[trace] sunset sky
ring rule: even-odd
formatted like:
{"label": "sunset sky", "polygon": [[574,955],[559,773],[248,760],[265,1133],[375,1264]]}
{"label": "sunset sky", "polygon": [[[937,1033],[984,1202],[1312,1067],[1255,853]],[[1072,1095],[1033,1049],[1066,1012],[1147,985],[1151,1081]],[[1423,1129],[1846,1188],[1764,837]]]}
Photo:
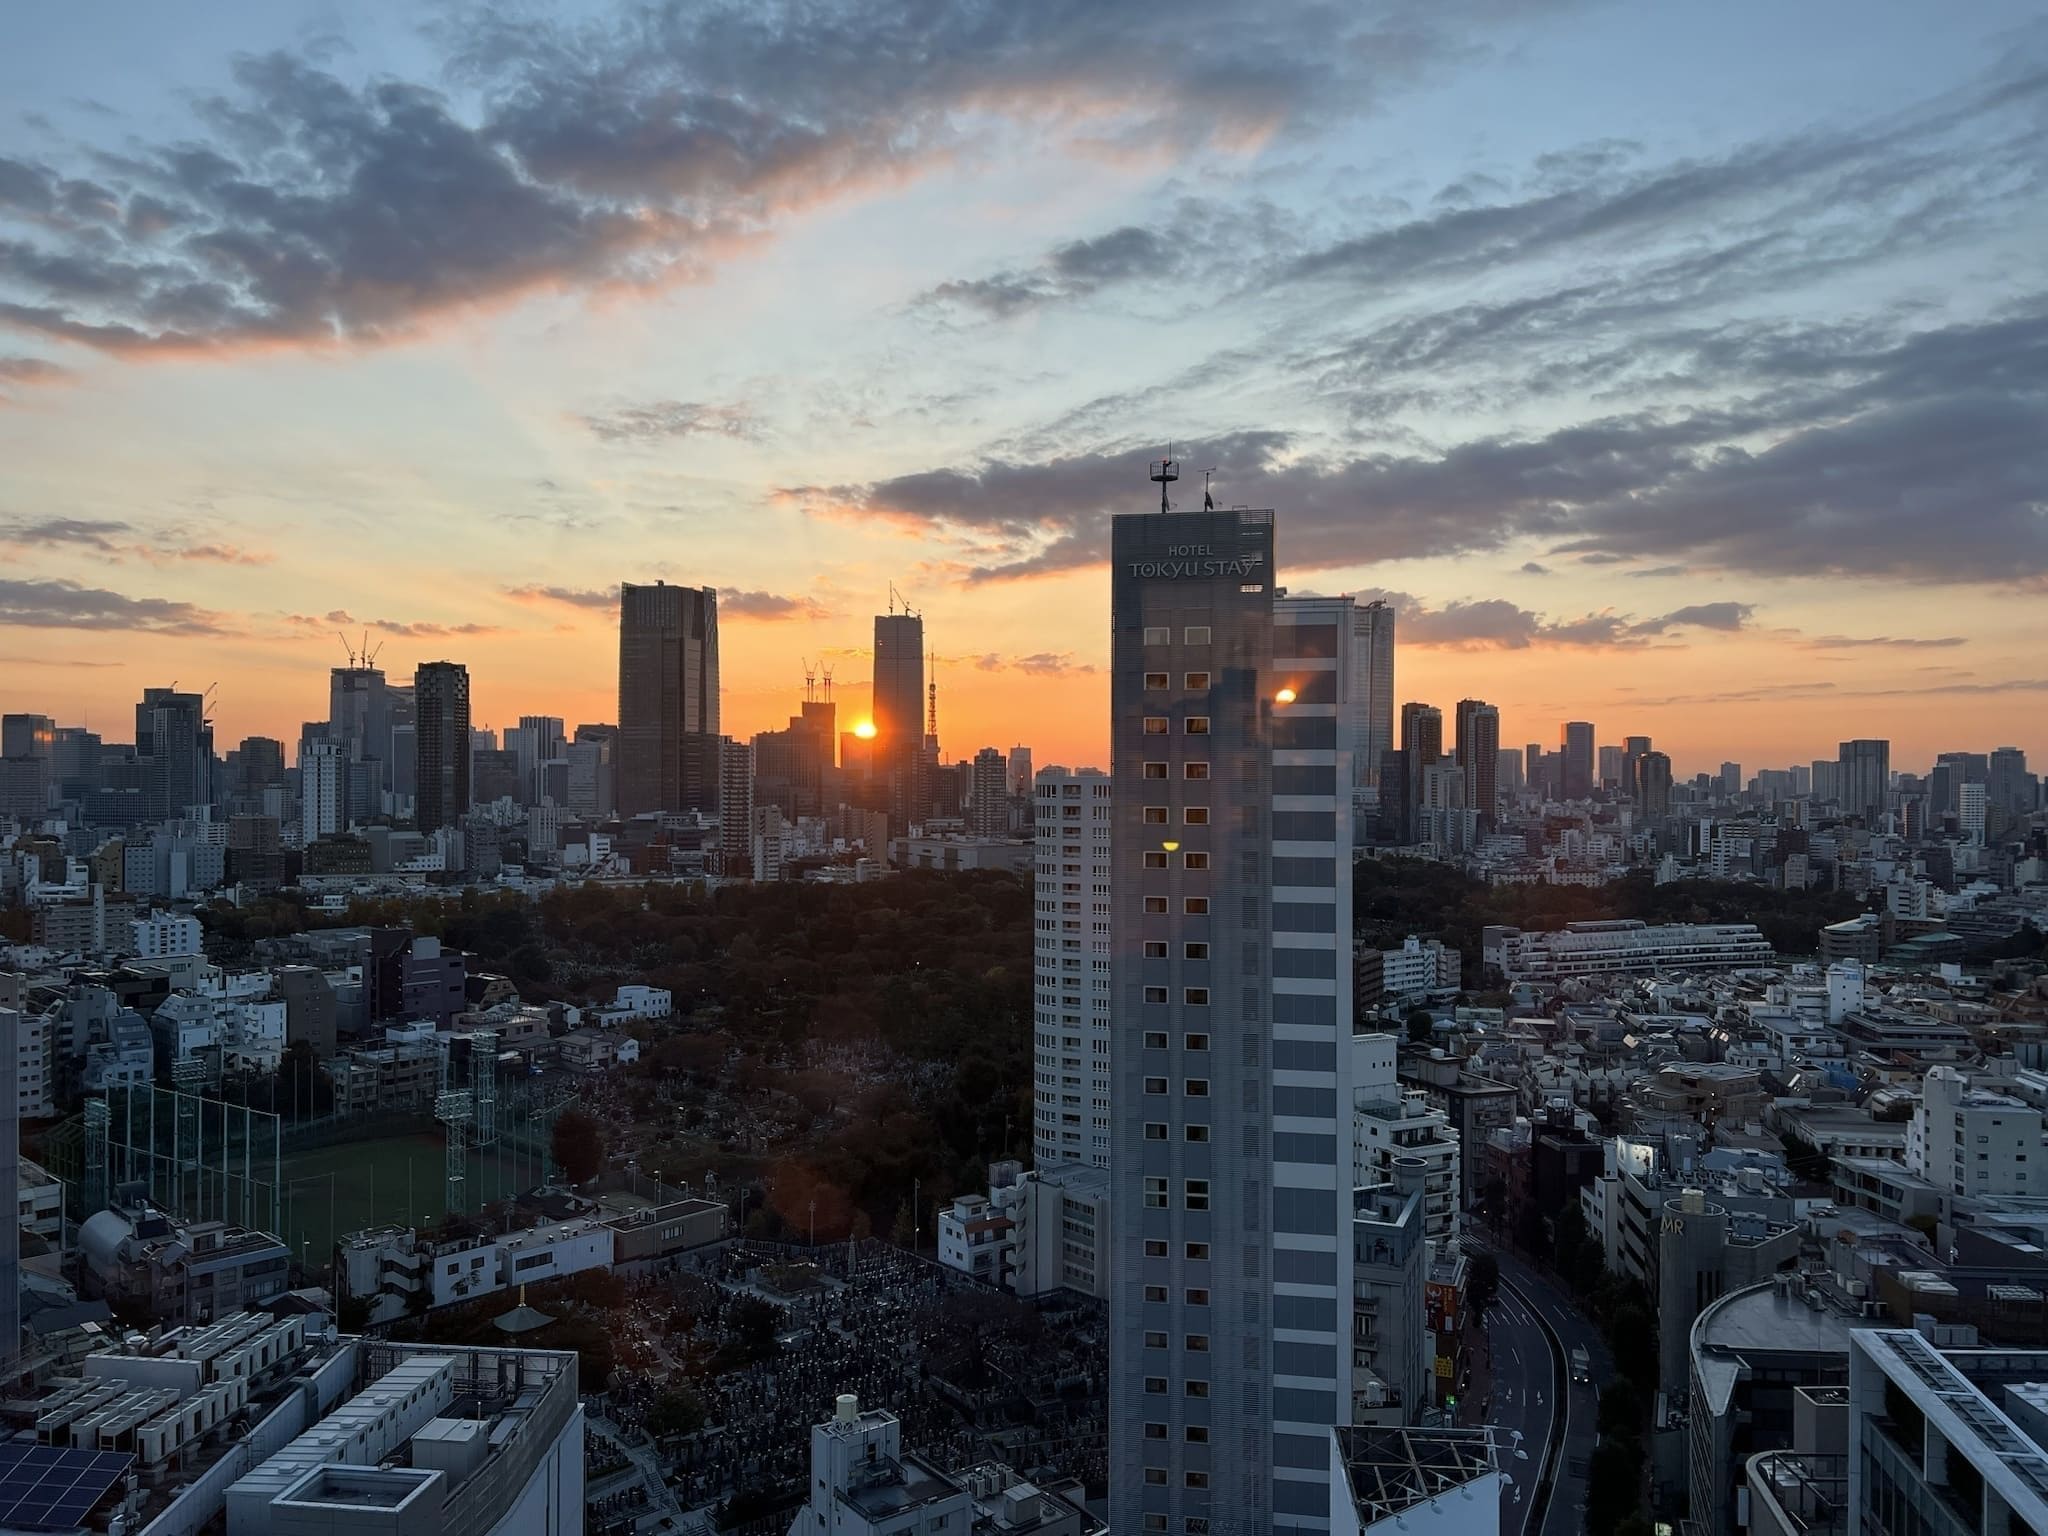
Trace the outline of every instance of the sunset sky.
{"label": "sunset sky", "polygon": [[805,660],[832,665],[846,711],[865,703],[870,623],[893,583],[927,616],[947,755],[1027,740],[1041,763],[1105,758],[1108,515],[1149,505],[1146,462],[1171,445],[1191,504],[1213,465],[1219,502],[1276,508],[1281,579],[1297,591],[1383,593],[1401,606],[1400,696],[1497,701],[1505,745],[1555,741],[1566,716],[1656,738],[1681,770],[1806,762],[1850,735],[1889,735],[1894,766],[1921,770],[1939,749],[2048,748],[2048,36],[2038,3],[1236,3],[1213,0],[914,0],[661,6],[82,0],[15,15],[0,65],[0,710],[38,709],[126,740],[143,686],[217,684],[221,744],[322,716],[340,631],[369,631],[394,679],[439,656],[469,664],[479,723],[615,717],[615,583],[664,578],[720,588],[727,731],[777,727],[797,705]]}

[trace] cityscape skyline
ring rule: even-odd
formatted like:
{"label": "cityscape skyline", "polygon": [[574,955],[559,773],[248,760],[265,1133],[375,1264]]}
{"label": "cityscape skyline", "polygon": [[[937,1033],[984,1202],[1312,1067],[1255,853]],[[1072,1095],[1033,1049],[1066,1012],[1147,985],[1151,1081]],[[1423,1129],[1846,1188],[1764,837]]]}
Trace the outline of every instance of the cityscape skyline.
{"label": "cityscape skyline", "polygon": [[[720,588],[731,732],[778,725],[806,660],[838,661],[841,689],[863,686],[869,619],[892,580],[930,623],[949,738],[1035,741],[1046,761],[1100,761],[1109,637],[1053,616],[1102,611],[1109,513],[1142,508],[1144,461],[1170,450],[1226,504],[1285,507],[1296,516],[1278,551],[1300,592],[1385,594],[1405,632],[1404,699],[1494,701],[1510,743],[1580,717],[1653,734],[1681,765],[1804,760],[1881,725],[1902,764],[2041,716],[2044,314],[2038,133],[2048,44],[2028,6],[1987,4],[1957,27],[1905,8],[1731,6],[1689,17],[1570,5],[1557,25],[1485,9],[1395,7],[1396,26],[1311,7],[1260,18],[1207,2],[1169,13],[1184,47],[1157,51],[1151,5],[1120,6],[1086,37],[1036,15],[993,37],[944,6],[923,50],[894,50],[886,7],[843,57],[819,46],[817,12],[774,8],[716,55],[763,114],[749,137],[681,110],[656,144],[559,140],[549,121],[630,122],[699,96],[692,14],[590,6],[577,18],[419,20],[400,8],[152,7],[115,28],[54,16],[0,61],[0,83],[22,114],[0,135],[0,455],[0,709],[71,695],[101,728],[149,683],[218,684],[222,733],[290,738],[342,631],[385,639],[397,668],[454,655],[471,669],[475,718],[501,725],[532,709],[608,720],[610,615],[620,577]],[[306,222],[286,229],[197,174],[205,163],[264,191],[307,189]],[[246,249],[292,250],[300,281],[237,263]],[[635,27],[686,33],[637,49]]]}

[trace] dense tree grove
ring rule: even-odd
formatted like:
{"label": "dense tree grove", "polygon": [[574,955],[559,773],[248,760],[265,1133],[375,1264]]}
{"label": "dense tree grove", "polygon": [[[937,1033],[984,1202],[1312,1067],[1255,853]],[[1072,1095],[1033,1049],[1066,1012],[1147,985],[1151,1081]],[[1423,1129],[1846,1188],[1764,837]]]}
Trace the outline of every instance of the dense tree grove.
{"label": "dense tree grove", "polygon": [[1571,921],[1634,917],[1651,923],[1755,922],[1776,951],[1797,956],[1815,952],[1820,928],[1865,910],[1855,896],[1835,891],[1784,891],[1760,884],[1683,879],[1658,886],[1648,871],[1639,871],[1600,887],[1485,884],[1444,863],[1399,857],[1361,860],[1356,867],[1353,891],[1354,922],[1362,942],[1381,948],[1396,948],[1410,934],[1438,938],[1462,951],[1468,980],[1479,977],[1482,929],[1493,924],[1535,930],[1556,929]]}

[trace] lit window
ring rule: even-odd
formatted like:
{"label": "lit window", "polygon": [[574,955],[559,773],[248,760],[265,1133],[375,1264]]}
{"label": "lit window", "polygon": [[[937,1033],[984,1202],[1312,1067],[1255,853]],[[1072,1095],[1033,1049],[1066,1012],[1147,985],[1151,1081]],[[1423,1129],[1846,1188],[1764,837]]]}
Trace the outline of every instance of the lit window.
{"label": "lit window", "polygon": [[1146,690],[1166,690],[1170,685],[1169,674],[1162,672],[1149,672],[1144,675],[1144,686]]}
{"label": "lit window", "polygon": [[1197,717],[1187,717],[1184,726],[1185,734],[1196,735],[1205,735],[1210,734],[1210,717]]}
{"label": "lit window", "polygon": [[1204,761],[1197,761],[1184,763],[1184,779],[1199,781],[1208,780],[1210,776],[1210,765]]}
{"label": "lit window", "polygon": [[1184,679],[1184,687],[1190,690],[1207,690],[1211,685],[1211,673],[1204,671],[1186,673]]}
{"label": "lit window", "polygon": [[1154,735],[1163,736],[1169,733],[1169,722],[1167,717],[1145,717],[1143,725],[1144,734],[1150,736]]}

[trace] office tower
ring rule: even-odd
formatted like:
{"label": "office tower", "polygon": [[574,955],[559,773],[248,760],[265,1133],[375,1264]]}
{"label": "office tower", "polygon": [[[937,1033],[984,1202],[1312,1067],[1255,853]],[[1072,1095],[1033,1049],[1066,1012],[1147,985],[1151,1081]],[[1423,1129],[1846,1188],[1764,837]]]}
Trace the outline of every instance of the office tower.
{"label": "office tower", "polygon": [[1972,782],[1979,783],[1987,782],[1989,775],[1989,754],[1968,752],[1943,752],[1936,757],[1937,765],[1950,765],[1956,770],[1958,783]]}
{"label": "office tower", "polygon": [[61,796],[68,798],[82,798],[102,786],[101,756],[102,742],[98,734],[80,727],[57,727],[53,736],[51,763],[52,780]]}
{"label": "office tower", "polygon": [[619,809],[626,817],[648,812],[709,811],[716,808],[719,718],[718,632],[715,589],[672,587],[660,582],[652,586],[622,584],[620,601],[619,730],[615,768]]}
{"label": "office tower", "polygon": [[1523,750],[1525,762],[1525,781],[1531,790],[1539,794],[1544,792],[1542,765],[1546,753],[1539,743],[1532,742],[1526,744]]}
{"label": "office tower", "polygon": [[1522,750],[1517,749],[1503,749],[1497,753],[1497,786],[1501,793],[1518,794],[1524,785],[1524,762]]}
{"label": "office tower", "polygon": [[144,781],[147,819],[159,821],[190,816],[195,809],[212,804],[211,770],[213,741],[203,695],[166,688],[147,688],[136,710],[136,753],[146,765]]}
{"label": "office tower", "polygon": [[1395,748],[1393,723],[1396,611],[1381,599],[1354,606],[1351,670],[1357,696],[1354,708],[1354,782],[1361,787],[1377,787],[1383,755]]}
{"label": "office tower", "polygon": [[1034,1158],[1039,1169],[1072,1162],[1107,1168],[1110,1156],[1111,1060],[1111,963],[1106,953],[1110,923],[1094,906],[1108,904],[1111,892],[1111,778],[1099,769],[1050,766],[1034,775],[1035,903],[1042,916],[1034,937]]}
{"label": "office tower", "polygon": [[1007,764],[1007,787],[1010,794],[1028,797],[1033,794],[1034,780],[1032,752],[1029,746],[1018,744],[1009,749]]}
{"label": "office tower", "polygon": [[1811,798],[1820,802],[1837,802],[1840,798],[1841,776],[1840,765],[1837,760],[1816,759],[1811,761],[1809,773]]}
{"label": "office tower", "polygon": [[874,661],[870,719],[875,731],[870,744],[871,773],[889,814],[892,834],[904,830],[923,814],[923,722],[925,710],[923,630],[921,616],[907,613],[879,615],[874,618]]}
{"label": "office tower", "polygon": [[1500,748],[1500,721],[1498,707],[1473,699],[1464,699],[1456,705],[1457,756],[1463,779],[1463,804],[1474,810],[1490,825],[1498,812]]}
{"label": "office tower", "polygon": [[1839,743],[1839,799],[1844,815],[1862,818],[1866,827],[1876,828],[1882,823],[1887,807],[1889,787],[1889,741],[1880,739],[1859,739]]}
{"label": "office tower", "polygon": [[1616,745],[1599,745],[1596,750],[1596,784],[1603,789],[1614,789],[1620,786],[1622,769],[1625,755],[1623,749]]}
{"label": "office tower", "polygon": [[1640,757],[1652,749],[1652,739],[1645,735],[1625,736],[1622,748],[1622,767],[1619,781],[1621,792],[1626,795],[1633,795],[1637,779],[1635,764]]}
{"label": "office tower", "polygon": [[414,684],[417,779],[414,826],[424,833],[459,825],[472,806],[473,730],[470,724],[469,677],[465,666],[447,660],[419,664]]}
{"label": "office tower", "polygon": [[47,761],[52,757],[57,727],[51,717],[26,713],[0,716],[0,758],[39,758]]}
{"label": "office tower", "polygon": [[260,796],[263,790],[281,785],[285,782],[285,759],[283,742],[272,738],[251,736],[243,738],[236,750],[237,768],[232,788],[236,794],[249,797]]}
{"label": "office tower", "polygon": [[[1401,795],[1405,808],[1398,840],[1405,845],[1419,840],[1420,811],[1427,804],[1424,788],[1425,771],[1443,756],[1443,718],[1440,710],[1433,706],[1412,701],[1403,704],[1400,713],[1401,755],[1406,778]],[[1383,799],[1388,788],[1383,779],[1380,788]]]}
{"label": "office tower", "polygon": [[972,763],[967,812],[969,834],[982,838],[1004,838],[1008,832],[1008,771],[1005,755],[993,747],[986,747],[978,751]]}
{"label": "office tower", "polygon": [[1743,788],[1743,772],[1740,764],[1724,761],[1720,766],[1717,778],[1717,786],[1722,797],[1731,798],[1741,795]]}
{"label": "office tower", "polygon": [[1671,802],[1672,769],[1669,757],[1662,752],[1646,750],[1635,758],[1635,780],[1632,786],[1632,794],[1639,812],[1643,817],[1659,817],[1669,814]]}
{"label": "office tower", "polygon": [[519,730],[521,734],[515,749],[520,753],[519,765],[523,792],[530,804],[539,804],[544,798],[544,765],[563,760],[565,755],[564,722],[560,717],[520,716]]}
{"label": "office tower", "polygon": [[753,872],[752,847],[755,825],[754,783],[756,770],[755,750],[750,744],[720,737],[718,873],[728,877],[744,877]]}
{"label": "office tower", "polygon": [[1122,1532],[1222,1529],[1288,1533],[1328,1527],[1329,1426],[1351,1415],[1351,1196],[1334,1174],[1351,1104],[1348,737],[1349,599],[1274,600],[1270,512],[1204,512],[1113,519],[1113,807],[1111,940],[1088,940],[1110,955],[1113,1003],[1111,1173],[1113,1177],[1110,1528]]}
{"label": "office tower", "polygon": [[283,884],[285,865],[280,823],[275,816],[257,814],[236,814],[228,820],[224,877],[242,886],[250,893],[261,893],[276,889]]}
{"label": "office tower", "polygon": [[1561,733],[1562,798],[1568,800],[1589,798],[1594,791],[1595,759],[1595,727],[1589,722],[1573,721],[1564,723]]}
{"label": "office tower", "polygon": [[617,728],[607,724],[581,724],[576,727],[573,740],[566,749],[568,764],[568,809],[588,820],[604,820],[612,816],[615,806],[615,791],[613,757]]}
{"label": "office tower", "polygon": [[1959,789],[1958,825],[1966,842],[1981,847],[1986,839],[1987,816],[1989,807],[1988,786],[1981,783],[1964,783]]}
{"label": "office tower", "polygon": [[347,758],[338,744],[323,739],[303,742],[299,762],[301,844],[310,844],[321,837],[339,832],[348,825],[347,795],[348,791]]}
{"label": "office tower", "polygon": [[384,672],[366,661],[330,670],[330,703],[327,738],[351,761],[375,764],[369,776],[353,775],[357,789],[351,794],[350,816],[362,820],[381,808],[381,791],[389,786],[391,712]]}
{"label": "office tower", "polygon": [[2038,797],[2038,780],[2027,771],[2025,751],[2014,747],[2000,747],[1990,753],[1986,778],[1989,806],[2014,817],[2030,814]]}

